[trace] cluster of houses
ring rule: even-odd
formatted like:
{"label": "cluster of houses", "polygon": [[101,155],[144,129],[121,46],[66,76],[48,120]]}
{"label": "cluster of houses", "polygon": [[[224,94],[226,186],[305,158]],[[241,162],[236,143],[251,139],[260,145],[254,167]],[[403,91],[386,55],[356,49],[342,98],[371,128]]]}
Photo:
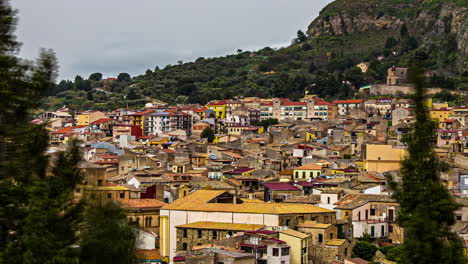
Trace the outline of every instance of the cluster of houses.
{"label": "cluster of houses", "polygon": [[[45,123],[51,134],[51,153],[64,148],[69,140],[76,138],[81,140],[84,161],[80,165],[85,180],[74,190],[77,197],[90,197],[102,203],[112,201],[120,203],[139,236],[136,254],[142,263],[256,263],[260,264],[345,263],[368,263],[362,259],[352,258],[352,248],[358,238],[368,236],[379,246],[401,244],[404,240],[404,230],[397,225],[399,205],[391,196],[392,192],[388,185],[388,176],[398,177],[401,162],[407,153],[403,138],[414,121],[412,100],[389,98],[341,100],[329,102],[312,95],[307,95],[296,103],[287,99],[238,98],[232,100],[212,101],[205,105],[188,105],[168,106],[158,103],[148,103],[144,109],[118,109],[111,112],[90,111],[78,112],[73,115],[65,108],[41,114],[32,123]],[[441,176],[451,193],[462,206],[456,213],[455,231],[468,243],[468,106],[453,106],[428,99],[427,104],[430,117],[438,123],[433,142],[437,155],[451,165],[451,170]],[[214,131],[213,143],[201,137],[203,131],[208,128]],[[277,119],[278,124],[265,127],[257,124],[266,119]],[[381,263],[392,263],[383,259]]]}

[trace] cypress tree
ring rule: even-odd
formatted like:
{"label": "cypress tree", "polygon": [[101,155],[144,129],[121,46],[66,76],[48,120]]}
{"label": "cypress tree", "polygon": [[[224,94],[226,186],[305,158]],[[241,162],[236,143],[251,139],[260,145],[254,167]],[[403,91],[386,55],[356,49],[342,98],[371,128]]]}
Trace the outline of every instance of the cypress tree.
{"label": "cypress tree", "polygon": [[448,165],[437,158],[432,147],[433,133],[437,126],[428,116],[424,102],[425,94],[424,82],[421,71],[416,70],[413,75],[413,81],[415,85],[415,93],[413,97],[415,104],[415,121],[413,130],[407,136],[405,140],[407,144],[408,154],[402,164],[402,181],[398,184],[393,182],[392,186],[395,191],[394,195],[400,204],[398,219],[399,225],[405,229],[405,239],[403,244],[401,262],[410,264],[427,263],[466,263],[462,251],[462,242],[455,233],[450,230],[455,221],[454,211],[459,207],[440,180],[440,173],[448,170]]}
{"label": "cypress tree", "polygon": [[114,202],[108,202],[103,204],[95,202],[91,202],[86,211],[85,221],[81,237],[81,247],[80,262],[86,264],[106,263],[121,264],[131,264],[135,262],[135,246],[136,236],[133,230],[128,224],[126,216],[122,208]]}

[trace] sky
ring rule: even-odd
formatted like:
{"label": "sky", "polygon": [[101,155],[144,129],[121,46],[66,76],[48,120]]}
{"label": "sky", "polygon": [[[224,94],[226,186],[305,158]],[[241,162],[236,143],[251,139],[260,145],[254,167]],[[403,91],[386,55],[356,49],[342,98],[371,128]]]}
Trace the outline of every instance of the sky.
{"label": "sky", "polygon": [[87,78],[92,72],[100,72],[106,77],[114,77],[121,72],[129,72],[132,76],[142,74],[148,69],[176,64],[180,60],[185,62],[192,61],[199,57],[214,57],[235,53],[238,49],[249,50],[256,50],[266,47],[278,47],[287,46],[296,35],[297,30],[306,30],[308,25],[318,16],[318,12],[332,0],[161,0],[10,0],[13,7],[19,11],[19,20],[16,33],[19,41],[23,43],[20,56],[29,59],[37,58],[40,48],[50,48],[56,52],[59,62],[59,79],[73,79],[77,74]]}

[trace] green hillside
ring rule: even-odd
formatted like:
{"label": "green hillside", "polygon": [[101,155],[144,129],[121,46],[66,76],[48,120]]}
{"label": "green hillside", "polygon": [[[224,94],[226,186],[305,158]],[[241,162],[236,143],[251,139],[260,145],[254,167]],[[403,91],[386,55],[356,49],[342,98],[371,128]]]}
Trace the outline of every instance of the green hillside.
{"label": "green hillside", "polygon": [[[361,1],[338,0],[327,6],[316,20],[310,25],[306,35],[300,32],[291,46],[277,50],[266,48],[252,52],[239,50],[236,54],[214,58],[199,58],[193,62],[177,65],[169,65],[161,69],[147,70],[145,74],[128,79],[124,78],[111,83],[93,77],[94,80],[83,80],[79,78],[73,82],[61,81],[52,92],[47,107],[54,107],[73,104],[78,108],[90,108],[107,110],[125,106],[139,106],[152,99],[157,99],[171,103],[205,103],[209,100],[231,98],[236,96],[283,97],[294,99],[302,97],[306,89],[328,100],[353,96],[357,87],[371,83],[380,83],[385,81],[386,70],[393,65],[408,67],[416,61],[435,75],[429,81],[431,86],[468,90],[468,71],[462,64],[468,61],[460,47],[460,41],[465,44],[465,40],[449,29],[456,26],[466,29],[464,25],[454,25],[452,21],[439,15],[430,16],[421,14],[432,14],[430,10],[436,5],[440,10],[447,2],[463,3],[467,0],[449,1],[436,0],[430,1],[415,0],[411,1],[394,0],[390,1],[377,0]],[[426,31],[420,32],[412,21],[423,23],[425,18],[430,22],[438,23],[445,18],[446,31],[433,33]],[[370,62],[370,70],[363,74],[355,65],[361,62]],[[460,7],[455,4],[450,4],[452,13],[458,16]],[[364,25],[364,30],[351,29],[350,20],[353,24]]]}

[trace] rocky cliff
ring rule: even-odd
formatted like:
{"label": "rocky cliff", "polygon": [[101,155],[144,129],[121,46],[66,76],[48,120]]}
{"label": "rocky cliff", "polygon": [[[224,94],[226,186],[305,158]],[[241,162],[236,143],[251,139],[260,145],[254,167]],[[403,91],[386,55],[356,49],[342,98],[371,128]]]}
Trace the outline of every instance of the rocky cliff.
{"label": "rocky cliff", "polygon": [[461,71],[468,71],[468,1],[464,0],[454,1],[444,0],[403,0],[338,0],[333,2],[322,10],[320,16],[311,23],[308,29],[308,33],[311,38],[319,36],[336,36],[351,35],[355,33],[360,33],[373,32],[377,31],[389,35],[395,35],[404,23],[410,30],[418,39],[425,41],[430,40],[439,40],[451,37],[455,39],[458,52],[456,63]]}

